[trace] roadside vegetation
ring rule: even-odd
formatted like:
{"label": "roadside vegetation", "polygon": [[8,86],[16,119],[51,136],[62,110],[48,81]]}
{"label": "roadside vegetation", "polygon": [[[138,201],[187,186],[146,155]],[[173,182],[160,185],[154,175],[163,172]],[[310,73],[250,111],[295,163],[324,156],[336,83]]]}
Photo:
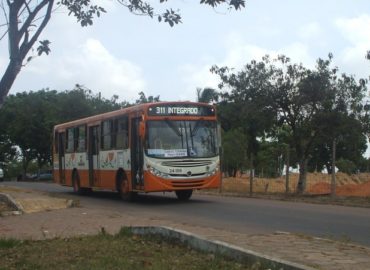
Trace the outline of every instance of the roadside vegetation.
{"label": "roadside vegetation", "polygon": [[[315,67],[306,67],[301,64],[295,64],[288,56],[280,56],[273,58],[266,56],[259,60],[252,60],[239,70],[229,67],[214,67],[210,70],[219,77],[219,89],[199,88],[196,93],[198,102],[212,103],[216,104],[219,120],[222,128],[221,169],[226,177],[236,177],[239,173],[249,174],[249,193],[253,195],[253,178],[275,179],[288,174],[286,168],[295,168],[299,175],[297,180],[285,178],[286,192],[304,194],[310,191],[308,173],[325,173],[332,174],[331,182],[315,188],[329,190],[335,195],[335,171],[350,175],[370,172],[370,159],[364,156],[370,131],[370,108],[367,79],[362,79],[340,72],[338,67],[333,65],[333,57],[330,53],[327,59],[318,59]],[[135,104],[159,101],[159,96],[146,96],[142,91],[135,103],[118,102],[118,95],[108,100],[77,84],[75,88],[69,91],[45,90],[26,92],[8,96],[1,110],[0,119],[0,166],[4,167],[5,179],[15,178],[29,179],[29,175],[41,172],[51,167],[51,139],[52,128],[56,124],[126,107]],[[273,184],[272,182],[263,186],[269,193]]]}
{"label": "roadside vegetation", "polygon": [[173,242],[169,242],[157,237],[139,236],[130,234],[123,228],[121,232],[114,236],[106,234],[103,232],[98,235],[64,239],[58,239],[37,241],[0,240],[0,259],[1,257],[0,269],[116,269],[204,269],[250,269],[245,265],[232,261],[216,255],[198,252],[179,244]]}

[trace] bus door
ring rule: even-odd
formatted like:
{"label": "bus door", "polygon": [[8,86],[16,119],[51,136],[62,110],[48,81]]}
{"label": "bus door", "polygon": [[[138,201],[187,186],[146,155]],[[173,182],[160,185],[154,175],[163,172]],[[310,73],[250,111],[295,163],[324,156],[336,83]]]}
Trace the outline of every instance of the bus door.
{"label": "bus door", "polygon": [[131,171],[132,185],[134,189],[137,185],[142,186],[143,186],[143,150],[142,141],[139,135],[139,131],[140,123],[143,120],[140,116],[139,118],[135,118],[131,119]]}
{"label": "bus door", "polygon": [[89,130],[88,151],[88,156],[89,178],[89,184],[91,187],[94,186],[98,186],[100,178],[99,167],[99,132],[100,126],[91,126],[90,128],[89,126]]}
{"label": "bus door", "polygon": [[60,132],[62,133],[57,133],[58,146],[58,150],[59,168],[59,177],[61,185],[66,183],[65,180],[65,132]]}

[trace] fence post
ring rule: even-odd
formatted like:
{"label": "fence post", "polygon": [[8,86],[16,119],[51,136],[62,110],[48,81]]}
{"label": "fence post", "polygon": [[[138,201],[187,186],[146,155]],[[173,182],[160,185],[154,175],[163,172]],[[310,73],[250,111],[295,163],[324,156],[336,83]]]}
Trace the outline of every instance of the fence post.
{"label": "fence post", "polygon": [[336,196],[336,181],[335,168],[336,150],[336,140],[334,137],[333,141],[332,150],[332,164],[331,181],[331,196],[334,197]]}
{"label": "fence post", "polygon": [[290,192],[289,183],[289,174],[290,158],[290,147],[288,143],[287,147],[286,160],[286,172],[285,170],[286,176],[285,174],[286,193],[289,193]]}
{"label": "fence post", "polygon": [[250,156],[250,176],[249,174],[250,182],[250,196],[254,195],[253,194],[253,183],[254,169],[253,162],[254,164],[253,160],[254,156],[253,155],[253,151]]}

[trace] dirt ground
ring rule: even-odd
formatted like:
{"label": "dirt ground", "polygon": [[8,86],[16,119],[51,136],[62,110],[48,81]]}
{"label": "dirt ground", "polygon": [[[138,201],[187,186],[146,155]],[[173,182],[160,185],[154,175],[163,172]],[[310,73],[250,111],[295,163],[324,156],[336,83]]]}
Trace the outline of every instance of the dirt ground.
{"label": "dirt ground", "polygon": [[[349,175],[342,173],[336,173],[336,180],[337,184],[336,189],[336,194],[339,196],[355,196],[366,197],[370,196],[370,173],[364,173]],[[306,192],[312,194],[329,194],[331,185],[331,175],[320,173],[309,173],[307,176],[307,185]],[[281,193],[285,192],[285,176],[278,178],[255,178],[254,180],[253,191],[257,193]],[[244,193],[249,191],[249,177],[243,174],[241,177],[231,178],[223,178],[223,191],[239,193]],[[292,173],[289,178],[289,187],[291,192],[295,192],[297,185],[299,175]]]}
{"label": "dirt ground", "polygon": [[0,201],[0,215],[1,217],[1,213],[9,211],[12,211],[15,210],[6,203],[2,201]]}

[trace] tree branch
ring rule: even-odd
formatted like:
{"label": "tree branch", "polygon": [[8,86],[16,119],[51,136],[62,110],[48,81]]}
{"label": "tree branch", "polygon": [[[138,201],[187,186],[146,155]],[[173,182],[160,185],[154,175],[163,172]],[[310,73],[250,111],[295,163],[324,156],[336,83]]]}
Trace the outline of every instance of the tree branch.
{"label": "tree branch", "polygon": [[24,35],[25,32],[29,30],[28,29],[31,25],[37,14],[47,5],[50,0],[44,0],[36,6],[33,11],[31,11],[25,22],[23,24],[20,30],[20,34],[21,36]]}
{"label": "tree branch", "polygon": [[33,12],[37,11],[36,10],[40,11],[42,9],[37,9],[42,3],[43,5],[43,6],[48,3],[47,11],[46,12],[45,16],[42,21],[36,32],[32,37],[29,42],[23,42],[22,46],[20,48],[20,52],[22,57],[25,58],[27,54],[31,48],[37,40],[50,19],[54,2],[54,0],[43,0],[43,2],[39,4],[39,5]]}
{"label": "tree branch", "polygon": [[21,1],[16,1],[12,3],[9,2],[11,1],[7,1],[9,5],[9,26],[8,30],[9,42],[9,51],[10,59],[18,58],[19,56],[19,44],[21,36],[19,35],[18,28],[18,14],[20,9],[22,5]]}

